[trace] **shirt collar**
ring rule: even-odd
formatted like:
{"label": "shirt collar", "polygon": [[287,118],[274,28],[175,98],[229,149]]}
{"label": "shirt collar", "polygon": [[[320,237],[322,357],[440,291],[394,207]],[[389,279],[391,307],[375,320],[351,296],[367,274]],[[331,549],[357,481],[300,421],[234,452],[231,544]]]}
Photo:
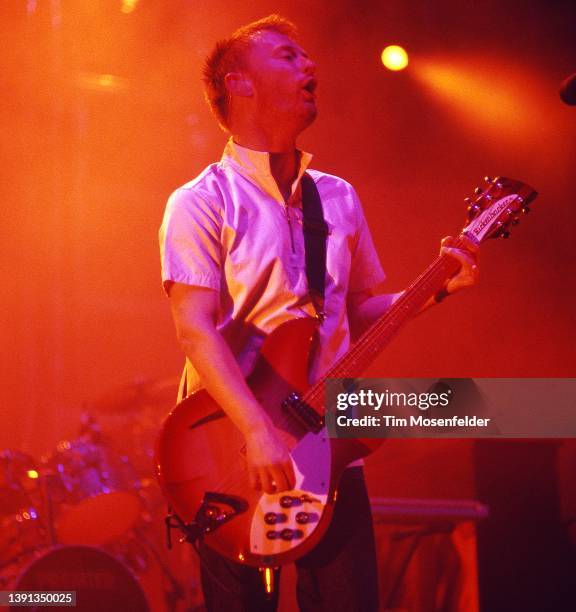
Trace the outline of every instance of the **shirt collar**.
{"label": "shirt collar", "polygon": [[[284,200],[272,175],[270,167],[269,153],[246,148],[235,143],[231,137],[227,143],[222,156],[222,164],[231,166],[239,173],[262,189],[266,193],[283,205]],[[308,167],[313,157],[310,153],[300,151],[300,165],[297,177],[291,187],[291,199],[297,194],[301,178]]]}

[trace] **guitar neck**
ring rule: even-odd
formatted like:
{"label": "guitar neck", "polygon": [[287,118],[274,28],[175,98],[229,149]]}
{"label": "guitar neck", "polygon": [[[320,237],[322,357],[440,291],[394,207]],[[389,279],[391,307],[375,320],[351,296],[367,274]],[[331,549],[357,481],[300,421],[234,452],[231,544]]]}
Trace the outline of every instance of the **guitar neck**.
{"label": "guitar neck", "polygon": [[[452,257],[445,255],[440,255],[430,265],[402,294],[380,319],[375,322],[353,345],[349,351],[341,358],[335,364],[324,377],[312,386],[303,397],[303,401],[314,408],[320,413],[324,413],[324,390],[326,378],[354,378],[360,375],[375,359],[396,335],[406,322],[419,312],[426,302],[441,289],[459,268],[459,262]],[[459,237],[455,242],[454,247],[463,246],[465,238]]]}

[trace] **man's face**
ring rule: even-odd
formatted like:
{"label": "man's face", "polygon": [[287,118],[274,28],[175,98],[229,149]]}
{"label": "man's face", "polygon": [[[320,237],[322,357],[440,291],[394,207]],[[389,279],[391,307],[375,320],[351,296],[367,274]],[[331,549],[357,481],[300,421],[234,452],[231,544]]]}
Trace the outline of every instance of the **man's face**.
{"label": "man's face", "polygon": [[317,113],[315,92],[316,86],[315,65],[301,47],[287,36],[271,31],[264,31],[255,35],[252,43],[246,55],[247,75],[252,82],[254,99],[258,115],[265,121],[272,121],[282,125],[288,125],[299,131],[304,129],[313,122]]}

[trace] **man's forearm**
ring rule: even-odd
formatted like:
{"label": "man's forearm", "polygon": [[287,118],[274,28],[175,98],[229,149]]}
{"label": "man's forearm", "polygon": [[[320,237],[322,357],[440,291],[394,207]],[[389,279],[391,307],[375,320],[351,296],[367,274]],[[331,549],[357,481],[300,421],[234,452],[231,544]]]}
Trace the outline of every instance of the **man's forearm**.
{"label": "man's forearm", "polygon": [[232,352],[218,331],[207,329],[196,332],[192,335],[179,338],[181,346],[199,374],[204,387],[213,398],[222,408],[242,433],[246,435],[258,429],[265,428],[269,423],[265,411],[257,401],[247,384]]}

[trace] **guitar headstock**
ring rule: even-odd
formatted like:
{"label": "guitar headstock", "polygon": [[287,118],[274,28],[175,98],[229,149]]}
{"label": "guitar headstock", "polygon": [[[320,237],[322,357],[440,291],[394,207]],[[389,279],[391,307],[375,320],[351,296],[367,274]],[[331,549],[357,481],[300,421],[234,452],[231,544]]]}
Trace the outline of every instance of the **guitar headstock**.
{"label": "guitar headstock", "polygon": [[461,233],[477,244],[488,238],[509,237],[512,225],[518,224],[520,214],[527,214],[530,210],[529,205],[537,195],[536,191],[522,182],[504,177],[489,178],[485,177],[486,188],[477,187],[472,198],[466,198],[465,201],[468,205],[468,221]]}

